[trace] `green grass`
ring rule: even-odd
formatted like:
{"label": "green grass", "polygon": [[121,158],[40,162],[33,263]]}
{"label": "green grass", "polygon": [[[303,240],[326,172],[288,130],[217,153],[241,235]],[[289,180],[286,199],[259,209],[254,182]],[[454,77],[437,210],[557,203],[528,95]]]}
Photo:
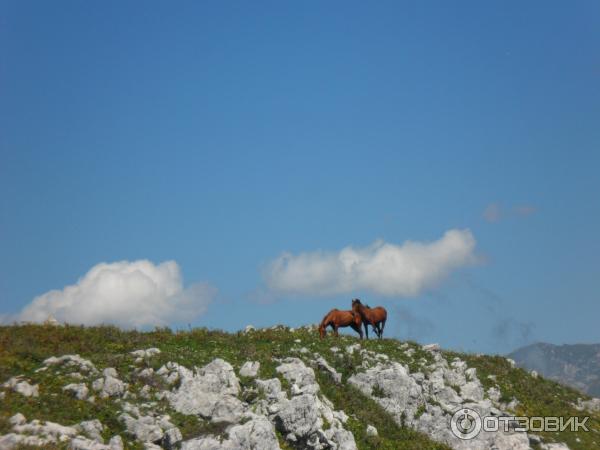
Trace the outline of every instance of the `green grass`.
{"label": "green grass", "polygon": [[[348,377],[357,372],[364,360],[357,351],[350,355],[344,351],[346,346],[360,342],[363,349],[387,355],[389,359],[407,365],[412,372],[424,370],[422,360],[429,364],[432,360],[431,354],[413,342],[402,342],[392,339],[360,341],[352,336],[344,335],[319,339],[316,330],[300,329],[291,332],[284,327],[244,333],[230,333],[202,328],[176,332],[166,328],[147,332],[127,331],[107,326],[100,327],[21,325],[0,327],[0,383],[16,375],[24,375],[34,383],[40,383],[40,397],[33,399],[9,392],[0,404],[0,435],[9,432],[8,418],[19,411],[29,419],[49,420],[66,425],[97,418],[106,426],[105,439],[119,433],[124,439],[128,448],[140,448],[130,441],[117,417],[121,411],[118,404],[110,400],[80,401],[63,394],[62,387],[72,381],[56,376],[54,371],[35,372],[47,357],[68,354],[77,354],[92,361],[99,368],[116,367],[119,377],[135,390],[144,384],[131,376],[133,361],[129,351],[157,346],[162,352],[141,364],[156,370],[170,360],[188,367],[205,365],[218,356],[239,369],[247,359],[261,362],[258,376],[264,379],[276,377],[277,358],[302,355],[294,351],[302,347],[322,355],[342,376],[342,385],[336,385],[327,375],[317,374],[323,393],[340,409],[350,416],[346,427],[353,432],[360,449],[442,449],[446,447],[409,428],[400,426],[374,401],[346,383]],[[570,405],[584,395],[542,378],[534,379],[522,370],[511,368],[503,357],[477,357],[473,355],[444,352],[449,362],[456,355],[478,370],[478,376],[486,388],[495,384],[486,375],[497,375],[499,385],[505,398],[517,397],[521,402],[519,413],[541,415],[553,413],[582,415]],[[225,425],[210,424],[199,419],[174,412],[163,402],[172,422],[181,429],[185,439],[207,434],[222,435]],[[598,431],[587,433],[565,433],[543,437],[567,442],[572,450],[600,448]],[[366,437],[366,427],[369,423],[379,430],[379,437]],[[247,402],[255,401],[260,394],[247,391]],[[252,388],[253,380],[241,378],[242,387]],[[589,424],[599,431],[599,419],[597,414]],[[334,345],[341,350],[337,354],[330,350]],[[413,356],[406,355],[406,349],[413,349]],[[283,389],[289,389],[289,384],[282,380]],[[165,388],[156,380],[155,389]],[[279,436],[283,448],[289,448]]]}

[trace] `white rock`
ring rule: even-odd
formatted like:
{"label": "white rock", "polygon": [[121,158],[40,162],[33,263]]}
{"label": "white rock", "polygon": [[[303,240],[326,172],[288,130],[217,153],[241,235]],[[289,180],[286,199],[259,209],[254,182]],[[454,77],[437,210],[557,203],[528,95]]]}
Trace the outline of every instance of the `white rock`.
{"label": "white rock", "polygon": [[569,448],[566,444],[562,443],[547,443],[545,444],[541,444],[540,448],[542,449],[540,450],[569,450]]}
{"label": "white rock", "polygon": [[530,373],[531,377],[535,379],[538,378],[538,372],[534,370],[533,369]]}
{"label": "white rock", "polygon": [[118,374],[115,368],[109,367],[110,368],[105,368],[102,373],[105,378],[108,377],[118,378]]}
{"label": "white rock", "polygon": [[42,363],[46,366],[59,365],[64,365],[67,367],[78,367],[80,371],[93,373],[97,373],[97,370],[94,364],[90,361],[86,359],[82,358],[77,354],[73,355],[64,355],[60,357],[56,357],[54,356],[47,359]]}
{"label": "white rock", "polygon": [[33,420],[31,422],[13,426],[13,431],[20,434],[39,435],[43,435],[63,441],[75,437],[78,433],[77,429],[73,427],[64,426],[53,422],[47,421],[42,424],[39,420]]}
{"label": "white rock", "polygon": [[317,383],[313,369],[305,365],[302,360],[295,358],[286,358],[281,365],[276,368],[277,372],[282,374],[290,383],[297,385],[298,389],[297,394],[304,393],[314,394],[319,391],[319,387]]}
{"label": "white rock", "polygon": [[50,437],[43,438],[38,436],[28,436],[20,434],[12,433],[8,434],[0,437],[0,449],[5,450],[11,450],[20,446],[27,446],[43,448],[46,445],[57,442],[54,438]]}
{"label": "white rock", "polygon": [[244,330],[245,333],[249,333],[254,331],[256,330],[254,326],[252,325],[247,325]]}
{"label": "white rock", "polygon": [[[151,347],[144,350],[136,350],[132,352],[129,354],[136,357],[136,363],[137,362],[141,362],[145,359],[150,358],[156,355],[160,354],[160,349],[155,347]],[[137,360],[138,358],[140,360],[138,361]]]}
{"label": "white rock", "polygon": [[327,373],[336,384],[340,384],[342,380],[342,375],[336,371],[336,369],[329,365],[327,361],[321,356],[318,356],[314,361],[314,362],[318,369],[322,371]]}
{"label": "white rock", "polygon": [[253,378],[256,377],[260,368],[260,362],[254,361],[248,361],[244,363],[240,369],[240,376],[249,377]]}
{"label": "white rock", "polygon": [[117,435],[115,435],[110,439],[109,444],[108,444],[111,450],[123,450],[124,445],[121,436]]}
{"label": "white rock", "polygon": [[437,352],[441,350],[440,345],[437,343],[431,343],[433,344],[429,344],[422,346],[422,349],[426,351],[433,352]]}
{"label": "white rock", "polygon": [[102,389],[100,396],[104,398],[111,397],[117,397],[121,396],[126,392],[127,386],[124,382],[118,379],[111,376],[105,376]]}
{"label": "white rock", "polygon": [[469,380],[473,380],[478,377],[477,376],[476,368],[469,368],[464,371],[465,375]]}
{"label": "white rock", "polygon": [[150,399],[151,397],[151,387],[148,385],[144,385],[140,391],[139,394],[141,398],[146,399]]}
{"label": "white rock", "polygon": [[71,392],[77,399],[84,400],[88,395],[89,391],[85,383],[81,383],[79,384],[70,384],[63,387],[62,390],[65,391]]}
{"label": "white rock", "polygon": [[148,380],[152,378],[154,374],[154,370],[151,368],[146,368],[142,370],[137,374],[138,378],[144,379]]}
{"label": "white rock", "polygon": [[104,428],[102,424],[97,418],[93,420],[85,421],[80,422],[77,427],[78,428],[89,437],[94,440],[98,442],[103,443],[103,439],[101,435]]}
{"label": "white rock", "polygon": [[262,416],[252,415],[250,420],[242,425],[235,425],[228,429],[228,438],[221,441],[216,439],[212,436],[198,438],[182,442],[181,450],[214,450],[218,449],[229,450],[276,450],[280,449],[277,437],[273,426],[269,420]]}
{"label": "white rock", "polygon": [[166,430],[163,439],[162,444],[165,449],[170,450],[176,448],[177,444],[182,441],[182,435],[179,429],[175,427]]}
{"label": "white rock", "polygon": [[370,437],[377,436],[378,436],[378,433],[377,428],[371,425],[368,425],[366,429],[366,432],[367,436],[372,436]]}
{"label": "white rock", "polygon": [[238,421],[244,412],[244,406],[237,397],[240,391],[239,382],[231,365],[221,359],[216,359],[197,371],[195,375],[183,366],[178,367],[181,380],[180,386],[175,392],[167,394],[172,407],[177,411],[186,414],[198,414],[205,418],[214,421],[226,421],[234,423]]}
{"label": "white rock", "polygon": [[161,440],[164,434],[163,430],[159,425],[154,417],[141,415],[138,417],[134,417],[128,413],[123,413],[119,416],[119,420],[125,424],[127,432],[141,442],[153,442]]}
{"label": "white rock", "polygon": [[78,436],[71,440],[68,448],[71,450],[112,450],[110,446],[97,441],[88,439],[82,436]]}
{"label": "white rock", "polygon": [[20,376],[16,377],[13,377],[6,382],[1,386],[8,388],[26,397],[39,397],[39,385],[33,385],[29,384],[26,380],[22,380]]}
{"label": "white rock", "polygon": [[24,415],[20,413],[18,413],[9,418],[9,423],[13,426],[18,425],[22,425],[26,423],[26,419]]}
{"label": "white rock", "polygon": [[352,354],[356,351],[360,350],[361,346],[357,342],[357,344],[350,345],[346,347],[346,353],[351,354]]}
{"label": "white rock", "polygon": [[589,400],[584,401],[583,402],[581,398],[578,398],[578,400],[577,404],[572,405],[577,409],[581,411],[586,410],[591,412],[595,412],[600,411],[600,399],[598,398],[592,398]]}
{"label": "white rock", "polygon": [[52,315],[49,315],[47,319],[45,320],[43,324],[49,326],[60,326],[60,322]]}
{"label": "white rock", "polygon": [[496,403],[499,402],[501,395],[501,393],[499,389],[495,387],[490,387],[487,391],[488,396],[492,401]]}
{"label": "white rock", "polygon": [[461,396],[466,400],[474,401],[478,401],[483,400],[483,389],[479,381],[471,381],[461,386]]}

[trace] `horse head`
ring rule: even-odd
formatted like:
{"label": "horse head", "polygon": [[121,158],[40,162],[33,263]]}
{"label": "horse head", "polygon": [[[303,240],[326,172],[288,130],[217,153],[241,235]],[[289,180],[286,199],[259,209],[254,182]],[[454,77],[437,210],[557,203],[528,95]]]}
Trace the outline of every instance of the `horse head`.
{"label": "horse head", "polygon": [[320,338],[324,338],[326,335],[326,329],[324,323],[321,323],[318,330],[319,332]]}

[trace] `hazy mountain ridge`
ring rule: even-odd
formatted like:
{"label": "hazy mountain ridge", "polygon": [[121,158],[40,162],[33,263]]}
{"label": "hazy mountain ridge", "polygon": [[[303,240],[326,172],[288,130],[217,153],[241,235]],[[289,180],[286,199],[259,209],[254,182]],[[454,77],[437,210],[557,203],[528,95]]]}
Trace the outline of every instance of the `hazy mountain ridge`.
{"label": "hazy mountain ridge", "polygon": [[546,343],[536,343],[521,348],[511,353],[509,357],[514,360],[518,366],[530,370],[534,370],[546,377],[575,388],[595,397],[600,397],[600,344],[571,344],[557,345]]}

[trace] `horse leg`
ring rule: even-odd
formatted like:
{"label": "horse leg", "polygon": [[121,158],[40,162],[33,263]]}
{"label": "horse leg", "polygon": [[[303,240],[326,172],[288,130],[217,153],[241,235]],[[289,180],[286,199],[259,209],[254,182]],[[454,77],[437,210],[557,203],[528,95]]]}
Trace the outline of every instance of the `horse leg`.
{"label": "horse leg", "polygon": [[382,337],[384,329],[386,321],[386,319],[383,319],[381,322],[381,327],[380,334]]}
{"label": "horse leg", "polygon": [[358,331],[361,341],[363,338],[362,327],[360,325],[358,326],[354,323],[352,323],[351,326],[357,333]]}
{"label": "horse leg", "polygon": [[334,328],[334,334],[336,337],[339,336],[338,330],[338,326],[334,324],[333,326]]}
{"label": "horse leg", "polygon": [[368,324],[366,321],[362,323],[364,323],[364,326],[366,338],[368,340],[369,336],[368,338]]}

